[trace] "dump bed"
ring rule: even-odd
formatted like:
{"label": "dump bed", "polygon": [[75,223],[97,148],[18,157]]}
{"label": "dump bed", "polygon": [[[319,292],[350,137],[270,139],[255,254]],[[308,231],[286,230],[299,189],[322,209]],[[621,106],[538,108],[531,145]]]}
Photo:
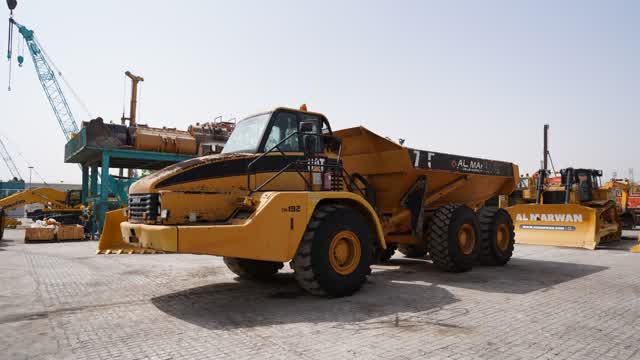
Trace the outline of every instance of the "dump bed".
{"label": "dump bed", "polygon": [[377,206],[383,209],[392,209],[400,207],[399,203],[404,195],[421,175],[427,176],[427,199],[433,199],[425,204],[427,208],[435,208],[452,203],[464,203],[471,207],[479,207],[485,201],[496,195],[508,195],[514,190],[519,179],[518,166],[512,163],[407,148],[375,134],[361,126],[337,131],[333,134],[342,139],[342,156],[344,167],[350,174],[358,173],[365,176],[375,190]]}

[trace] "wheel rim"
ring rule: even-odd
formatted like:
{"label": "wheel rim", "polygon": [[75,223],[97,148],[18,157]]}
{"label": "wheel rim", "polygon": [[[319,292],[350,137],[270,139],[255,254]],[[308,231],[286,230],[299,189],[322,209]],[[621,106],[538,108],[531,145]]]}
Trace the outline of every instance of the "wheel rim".
{"label": "wheel rim", "polygon": [[360,262],[361,254],[361,250],[360,241],[356,234],[350,231],[341,231],[335,235],[330,244],[329,251],[329,257],[330,263],[334,271],[342,275],[349,275],[356,269]]}
{"label": "wheel rim", "polygon": [[510,240],[510,234],[511,232],[509,226],[506,224],[498,224],[496,231],[496,245],[498,249],[502,252],[506,252],[508,248]]}
{"label": "wheel rim", "polygon": [[475,248],[476,240],[474,228],[471,224],[463,224],[460,228],[457,235],[457,239],[459,248],[464,255],[468,255],[472,254]]}

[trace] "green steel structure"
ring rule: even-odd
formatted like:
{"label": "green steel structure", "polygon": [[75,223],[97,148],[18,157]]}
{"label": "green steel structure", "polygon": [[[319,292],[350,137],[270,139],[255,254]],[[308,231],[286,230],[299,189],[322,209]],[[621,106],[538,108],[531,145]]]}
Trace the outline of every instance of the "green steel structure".
{"label": "green steel structure", "polygon": [[84,128],[65,145],[65,162],[81,164],[82,172],[82,197],[85,204],[92,203],[95,227],[91,233],[100,232],[103,226],[106,212],[110,210],[119,208],[128,203],[128,188],[138,178],[126,178],[108,174],[111,168],[124,169],[158,170],[174,163],[190,159],[194,156],[170,153],[133,150],[128,149],[104,147],[88,144],[86,128]]}

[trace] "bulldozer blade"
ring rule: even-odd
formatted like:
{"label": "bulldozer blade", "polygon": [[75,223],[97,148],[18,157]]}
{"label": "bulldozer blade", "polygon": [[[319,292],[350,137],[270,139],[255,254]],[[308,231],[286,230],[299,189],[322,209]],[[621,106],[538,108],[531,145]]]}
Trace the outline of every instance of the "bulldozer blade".
{"label": "bulldozer blade", "polygon": [[123,241],[120,228],[121,223],[127,220],[123,210],[121,209],[107,212],[105,218],[105,223],[99,241],[97,253],[100,254],[109,254],[117,252],[118,250],[132,248],[133,246]]}
{"label": "bulldozer blade", "polygon": [[514,222],[516,243],[582,248],[594,250],[601,242],[620,239],[620,227],[618,223],[604,221],[602,217],[605,208],[590,207],[576,204],[519,204],[507,209]]}
{"label": "bulldozer blade", "polygon": [[105,223],[103,228],[96,253],[101,254],[157,254],[163,252],[144,248],[133,245],[123,240],[120,225],[123,222],[128,221],[122,209],[106,212]]}

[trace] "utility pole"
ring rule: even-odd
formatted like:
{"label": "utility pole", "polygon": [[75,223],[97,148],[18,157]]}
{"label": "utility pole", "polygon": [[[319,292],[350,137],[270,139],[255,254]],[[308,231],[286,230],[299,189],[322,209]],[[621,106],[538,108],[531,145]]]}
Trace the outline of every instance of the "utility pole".
{"label": "utility pole", "polygon": [[32,187],[32,171],[34,167],[32,166],[27,167],[29,168],[29,189],[33,188]]}
{"label": "utility pole", "polygon": [[548,168],[548,157],[549,153],[548,146],[548,135],[549,125],[545,123],[544,127],[543,136],[543,168],[546,172]]}
{"label": "utility pole", "polygon": [[542,196],[544,189],[545,181],[547,177],[548,161],[549,154],[548,145],[548,135],[549,125],[545,123],[543,131],[543,158],[541,162],[542,166],[541,170],[539,171],[539,175],[537,180],[536,199],[536,204],[540,204]]}

